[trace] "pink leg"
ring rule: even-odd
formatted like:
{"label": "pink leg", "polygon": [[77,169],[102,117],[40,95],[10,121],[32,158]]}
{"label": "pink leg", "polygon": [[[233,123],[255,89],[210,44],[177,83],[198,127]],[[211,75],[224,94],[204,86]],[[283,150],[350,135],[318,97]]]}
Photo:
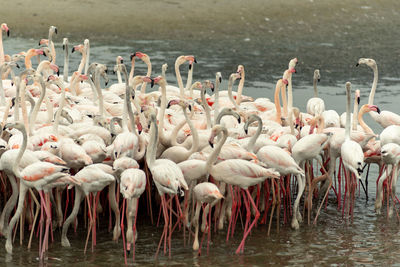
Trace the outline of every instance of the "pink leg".
{"label": "pink leg", "polygon": [[[249,189],[244,189],[247,195],[248,199],[253,207],[256,213],[255,216],[255,218],[247,230],[247,232],[245,232],[242,240],[237,250],[236,249],[236,254],[240,254],[239,253],[244,251],[244,247],[245,241],[247,237],[256,223],[260,215],[260,214],[248,190]],[[250,212],[249,210],[248,212]]]}
{"label": "pink leg", "polygon": [[165,240],[164,245],[164,254],[166,254],[166,243],[165,243],[167,238],[168,226],[169,221],[167,209],[165,197],[163,194],[161,197],[161,201],[165,225],[164,223],[164,228],[156,253],[155,257],[157,260],[158,256],[159,250],[161,246],[163,240]]}
{"label": "pink leg", "polygon": [[125,208],[126,204],[126,199],[123,199],[122,212],[122,216],[120,225],[122,234],[123,242],[124,255],[125,265],[127,265],[127,250],[125,240],[124,223]]}

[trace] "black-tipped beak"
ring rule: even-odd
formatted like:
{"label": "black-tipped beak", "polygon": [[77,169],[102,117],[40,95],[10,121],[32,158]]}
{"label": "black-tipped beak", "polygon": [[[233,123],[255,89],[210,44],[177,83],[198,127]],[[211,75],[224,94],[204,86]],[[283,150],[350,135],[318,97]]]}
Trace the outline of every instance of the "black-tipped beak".
{"label": "black-tipped beak", "polygon": [[354,66],[358,67],[359,65],[359,63],[358,63]]}
{"label": "black-tipped beak", "polygon": [[380,114],[381,112],[379,108],[377,106],[377,113]]}
{"label": "black-tipped beak", "polygon": [[143,130],[138,130],[138,134],[140,135],[142,131]]}
{"label": "black-tipped beak", "polygon": [[360,97],[357,97],[357,103],[359,106],[360,102]]}
{"label": "black-tipped beak", "polygon": [[106,87],[108,85],[108,81],[106,81],[105,84]]}
{"label": "black-tipped beak", "polygon": [[170,106],[170,102],[168,102],[167,107],[168,108],[170,108],[171,104]]}
{"label": "black-tipped beak", "polygon": [[65,49],[65,45],[63,43],[63,52]]}
{"label": "black-tipped beak", "polygon": [[320,82],[320,79],[317,79],[318,82]]}
{"label": "black-tipped beak", "polygon": [[248,129],[244,129],[245,134],[248,135]]}
{"label": "black-tipped beak", "polygon": [[16,62],[16,66],[19,70],[20,67]]}
{"label": "black-tipped beak", "polygon": [[74,53],[75,52],[75,48],[73,46],[71,53]]}
{"label": "black-tipped beak", "polygon": [[194,63],[198,64],[197,63],[197,61],[195,57],[194,59]]}
{"label": "black-tipped beak", "polygon": [[59,71],[59,69],[56,74],[57,74],[58,77],[60,72]]}
{"label": "black-tipped beak", "polygon": [[239,115],[238,120],[239,125],[241,122],[241,117]]}
{"label": "black-tipped beak", "polygon": [[7,33],[7,37],[11,36],[10,35],[10,30],[8,30]]}
{"label": "black-tipped beak", "polygon": [[58,32],[57,28],[55,28],[55,34],[59,33]]}
{"label": "black-tipped beak", "polygon": [[192,110],[192,106],[190,105],[188,105],[189,112],[190,111]]}
{"label": "black-tipped beak", "polygon": [[136,55],[136,53],[134,53],[130,55],[130,59],[132,62],[132,60]]}
{"label": "black-tipped beak", "polygon": [[121,62],[121,63],[122,65],[124,61],[123,60],[122,58],[120,62]]}
{"label": "black-tipped beak", "polygon": [[11,100],[11,106],[12,108],[15,104],[15,102],[16,98],[14,96]]}
{"label": "black-tipped beak", "polygon": [[192,64],[189,64],[189,70],[193,69],[192,68]]}
{"label": "black-tipped beak", "polygon": [[219,83],[222,83],[222,77],[219,77]]}
{"label": "black-tipped beak", "polygon": [[153,88],[154,84],[154,80],[152,78],[151,80],[151,88]]}
{"label": "black-tipped beak", "polygon": [[41,45],[39,40],[38,46],[40,46]]}
{"label": "black-tipped beak", "polygon": [[142,106],[140,111],[142,114],[144,110]]}
{"label": "black-tipped beak", "polygon": [[209,144],[213,149],[214,145],[211,141],[210,142],[209,140]]}
{"label": "black-tipped beak", "polygon": [[111,133],[111,137],[114,138],[116,135],[113,133]]}

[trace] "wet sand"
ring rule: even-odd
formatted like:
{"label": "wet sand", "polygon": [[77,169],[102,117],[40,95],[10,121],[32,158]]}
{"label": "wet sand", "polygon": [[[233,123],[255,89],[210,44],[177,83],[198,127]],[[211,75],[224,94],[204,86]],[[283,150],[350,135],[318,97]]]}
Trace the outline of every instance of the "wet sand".
{"label": "wet sand", "polygon": [[[319,1],[277,0],[268,1],[264,0],[247,1],[237,0],[188,0],[184,1],[172,0],[68,0],[64,1],[46,0],[37,1],[33,0],[3,0],[0,12],[1,22],[6,22],[11,30],[12,36],[35,38],[46,35],[50,25],[57,25],[61,37],[78,38],[95,38],[120,42],[124,39],[161,40],[170,39],[189,40],[240,38],[247,38],[273,40],[289,40],[304,39],[311,35],[320,36],[321,40],[335,38],[364,38],[368,41],[374,41],[368,36],[377,31],[390,35],[400,24],[400,1],[373,1],[357,0],[339,1],[323,0]],[[351,33],[363,31],[362,36]]]}

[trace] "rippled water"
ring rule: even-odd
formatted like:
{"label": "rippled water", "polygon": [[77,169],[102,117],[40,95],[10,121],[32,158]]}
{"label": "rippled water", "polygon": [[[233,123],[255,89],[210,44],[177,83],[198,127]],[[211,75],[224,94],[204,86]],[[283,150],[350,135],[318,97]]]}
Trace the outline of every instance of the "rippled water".
{"label": "rippled water", "polygon": [[[154,75],[160,75],[162,63],[169,63],[167,78],[170,83],[175,83],[173,69],[175,58],[183,54],[194,54],[199,62],[195,67],[194,80],[214,79],[216,71],[221,71],[224,79],[222,87],[226,88],[226,78],[235,71],[238,64],[244,64],[246,71],[245,94],[255,97],[268,97],[272,99],[274,84],[286,68],[289,60],[296,56],[299,60],[297,72],[293,77],[294,105],[304,110],[307,99],[313,95],[312,86],[312,73],[315,68],[321,69],[320,97],[325,99],[326,109],[334,109],[341,113],[345,110],[345,96],[344,83],[350,80],[353,84],[353,89],[361,89],[361,102],[366,104],[373,76],[371,70],[365,66],[355,67],[358,58],[372,56],[377,60],[380,76],[375,102],[382,110],[387,109],[398,113],[399,91],[400,82],[397,62],[399,37],[394,33],[389,39],[383,38],[386,34],[377,32],[373,42],[365,43],[345,37],[349,34],[356,35],[349,24],[348,34],[342,28],[331,29],[325,25],[333,33],[328,36],[283,36],[280,40],[278,35],[273,35],[273,39],[268,39],[258,36],[220,40],[185,40],[129,41],[111,44],[111,40],[98,42],[92,41],[91,60],[107,64],[112,69],[116,56],[121,55],[129,62],[129,54],[136,51],[144,52],[149,55],[153,64]],[[322,211],[317,226],[309,226],[303,222],[299,231],[293,231],[288,224],[280,226],[278,233],[275,221],[268,237],[266,225],[258,225],[246,243],[245,253],[238,256],[234,253],[241,237],[240,225],[229,243],[225,243],[226,231],[213,234],[209,254],[203,249],[203,255],[199,256],[193,253],[190,245],[183,247],[183,236],[178,231],[174,233],[172,243],[172,260],[164,256],[159,257],[158,261],[154,261],[154,256],[163,228],[150,225],[147,213],[143,211],[138,215],[138,236],[135,265],[207,266],[228,265],[259,266],[272,265],[292,266],[313,265],[351,266],[356,265],[400,265],[400,243],[399,226],[395,218],[387,219],[385,215],[376,216],[374,210],[376,169],[372,168],[370,175],[369,201],[366,201],[364,192],[357,195],[353,223],[344,220],[334,201],[334,196],[331,191],[327,208]],[[98,244],[94,252],[83,253],[85,232],[81,223],[76,234],[70,228],[69,235],[72,248],[62,248],[59,241],[60,233],[58,229],[54,231],[55,242],[50,245],[46,266],[119,266],[123,264],[123,252],[121,238],[118,243],[111,242],[111,234],[106,232],[108,216],[107,212],[100,217],[101,225],[98,232]],[[26,240],[23,247],[18,246],[18,234],[14,246],[14,256],[6,256],[4,248],[4,239],[0,239],[0,265],[11,266],[25,266],[38,264],[37,240],[33,241],[32,251],[26,251]],[[35,39],[9,39],[4,42],[6,52],[11,54],[35,47],[39,38]],[[57,62],[62,67],[63,58],[60,43],[61,38],[56,36]],[[78,54],[71,54],[70,69],[76,69],[80,59]],[[135,72],[142,75],[146,72],[145,65],[137,60]],[[377,134],[382,130],[367,115],[366,120]],[[370,9],[367,5],[360,10],[370,15]],[[75,39],[70,45],[79,43]]]}

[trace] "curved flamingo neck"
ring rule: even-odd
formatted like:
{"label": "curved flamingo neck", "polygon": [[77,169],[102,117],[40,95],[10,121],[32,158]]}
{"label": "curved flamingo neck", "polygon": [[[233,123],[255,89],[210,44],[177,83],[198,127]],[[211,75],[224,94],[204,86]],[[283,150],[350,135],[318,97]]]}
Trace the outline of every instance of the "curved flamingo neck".
{"label": "curved flamingo neck", "polygon": [[377,87],[378,77],[378,70],[377,65],[375,65],[372,67],[374,76],[372,87],[371,90],[369,97],[368,103],[369,105],[373,105],[375,92]]}
{"label": "curved flamingo neck", "polygon": [[367,112],[369,112],[365,106],[366,105],[363,105],[360,110],[358,114],[358,120],[360,125],[363,129],[365,133],[374,134],[373,130],[365,123],[363,119],[363,115]]}
{"label": "curved flamingo neck", "polygon": [[169,147],[171,141],[164,137],[164,121],[166,106],[167,105],[166,100],[166,89],[165,80],[159,84],[161,88],[162,91],[161,98],[160,110],[158,118],[159,123],[158,130],[159,131],[158,133],[160,141],[163,145]]}
{"label": "curved flamingo neck", "polygon": [[82,52],[82,57],[80,63],[78,67],[78,71],[77,69],[78,74],[81,74],[86,63],[87,59],[87,52],[85,48],[84,48]]}
{"label": "curved flamingo neck", "polygon": [[182,63],[179,62],[178,58],[175,63],[175,71],[178,84],[178,85],[180,92],[180,96],[183,101],[184,98],[184,88],[182,79],[179,68]]}
{"label": "curved flamingo neck", "polygon": [[34,50],[35,49],[30,49],[26,55],[25,56],[24,63],[25,61],[25,68],[27,69],[32,68],[32,65],[31,58],[35,55]]}
{"label": "curved flamingo neck", "polygon": [[350,140],[350,111],[351,93],[350,89],[351,90],[350,86],[346,84],[346,118],[345,135],[345,140]]}
{"label": "curved flamingo neck", "polygon": [[194,64],[191,64],[189,67],[188,75],[186,84],[185,89],[186,90],[187,90],[191,87],[193,78]]}
{"label": "curved flamingo neck", "polygon": [[358,120],[358,104],[357,97],[355,97],[354,105],[353,110],[353,117],[352,126],[352,130],[355,131],[357,130]]}
{"label": "curved flamingo neck", "polygon": [[[150,59],[146,59],[145,64],[146,62],[147,67],[147,71],[146,76],[149,77],[151,76],[152,70],[152,65]],[[141,88],[141,95],[144,95],[146,92],[146,88],[147,82],[143,82]]]}
{"label": "curved flamingo neck", "polygon": [[287,100],[286,91],[286,84],[284,84],[282,83],[281,95],[282,99],[283,116],[283,117],[287,118],[288,114]]}
{"label": "curved flamingo neck", "polygon": [[211,127],[211,122],[210,109],[206,101],[205,94],[205,88],[201,89],[201,97],[202,105],[205,111],[207,123],[207,129],[210,129]]}
{"label": "curved flamingo neck", "polygon": [[40,96],[38,100],[35,104],[33,111],[29,119],[29,130],[31,136],[33,133],[33,128],[35,125],[37,115],[40,107],[45,97],[46,93],[46,89],[44,81],[42,77],[40,75],[39,80],[39,84],[41,91],[41,92]]}
{"label": "curved flamingo neck", "polygon": [[288,120],[290,128],[291,134],[294,135],[293,115],[293,104],[292,87],[292,73],[290,73],[288,79]]}
{"label": "curved flamingo neck", "polygon": [[69,64],[69,58],[68,43],[68,39],[66,38],[65,37],[63,46],[64,50],[64,61],[63,78],[64,82],[68,82]]}
{"label": "curved flamingo neck", "polygon": [[[171,141],[171,146],[179,146],[182,145],[177,142],[177,136],[179,131],[187,122],[186,117],[185,119],[179,122],[174,128],[172,132],[170,137]],[[194,109],[193,108],[190,114],[189,118],[191,118],[194,113]]]}
{"label": "curved flamingo neck", "polygon": [[261,118],[258,116],[254,116],[254,117],[253,121],[257,121],[258,123],[257,131],[256,131],[255,135],[253,135],[249,141],[247,148],[248,151],[252,153],[254,153],[253,149],[256,141],[260,135],[262,131],[262,128],[263,124]]}
{"label": "curved flamingo neck", "polygon": [[241,74],[241,78],[239,82],[238,87],[236,102],[237,105],[240,105],[242,98],[243,89],[245,80],[245,74],[244,69]]}
{"label": "curved flamingo neck", "polygon": [[228,95],[229,99],[233,105],[236,109],[238,112],[240,109],[240,108],[234,99],[232,93],[233,84],[235,80],[235,76],[233,76],[237,74],[231,74],[231,75],[228,82]]}
{"label": "curved flamingo neck", "polygon": [[218,77],[217,75],[216,80],[214,92],[214,102],[213,106],[214,110],[214,125],[216,125],[218,123],[216,122],[219,114],[219,90],[220,82]]}
{"label": "curved flamingo neck", "polygon": [[57,138],[59,137],[58,134],[58,129],[59,123],[61,116],[62,111],[65,104],[65,88],[64,84],[62,80],[57,80],[60,81],[56,84],[61,87],[61,93],[59,107],[56,113],[54,125],[53,123],[53,130]]}
{"label": "curved flamingo neck", "polygon": [[156,153],[158,141],[158,127],[156,121],[153,119],[151,119],[150,138],[148,148],[148,150],[146,154],[146,162],[149,168],[151,169],[156,159]]}
{"label": "curved flamingo neck", "polygon": [[206,162],[206,167],[207,173],[210,173],[211,169],[215,166],[212,164],[214,164],[224,144],[227,139],[228,135],[227,129],[224,126],[221,130],[223,135],[218,142],[216,147],[214,148],[213,152],[209,156]]}
{"label": "curved flamingo neck", "polygon": [[23,142],[21,147],[18,152],[17,156],[14,162],[13,169],[14,174],[18,177],[21,178],[21,174],[19,169],[19,165],[22,157],[27,147],[27,140],[28,136],[26,130],[27,129],[23,126],[24,125],[19,123],[15,125],[15,129],[16,128],[21,131],[23,138]]}
{"label": "curved flamingo neck", "polygon": [[282,125],[281,116],[281,109],[279,97],[279,93],[283,90],[284,90],[284,85],[283,87],[282,79],[279,79],[276,84],[274,98],[275,105],[276,111],[276,116],[275,121],[281,125]]}
{"label": "curved flamingo neck", "polygon": [[135,66],[135,58],[133,55],[131,62],[131,69],[129,74],[129,78],[128,80],[130,85],[131,83],[133,78]]}
{"label": "curved flamingo neck", "polygon": [[190,128],[193,138],[193,140],[191,148],[188,152],[188,156],[189,156],[195,152],[199,151],[198,150],[199,144],[199,138],[197,130],[194,126],[192,122],[188,116],[187,112],[186,111],[186,107],[183,108],[183,113],[188,124]]}

